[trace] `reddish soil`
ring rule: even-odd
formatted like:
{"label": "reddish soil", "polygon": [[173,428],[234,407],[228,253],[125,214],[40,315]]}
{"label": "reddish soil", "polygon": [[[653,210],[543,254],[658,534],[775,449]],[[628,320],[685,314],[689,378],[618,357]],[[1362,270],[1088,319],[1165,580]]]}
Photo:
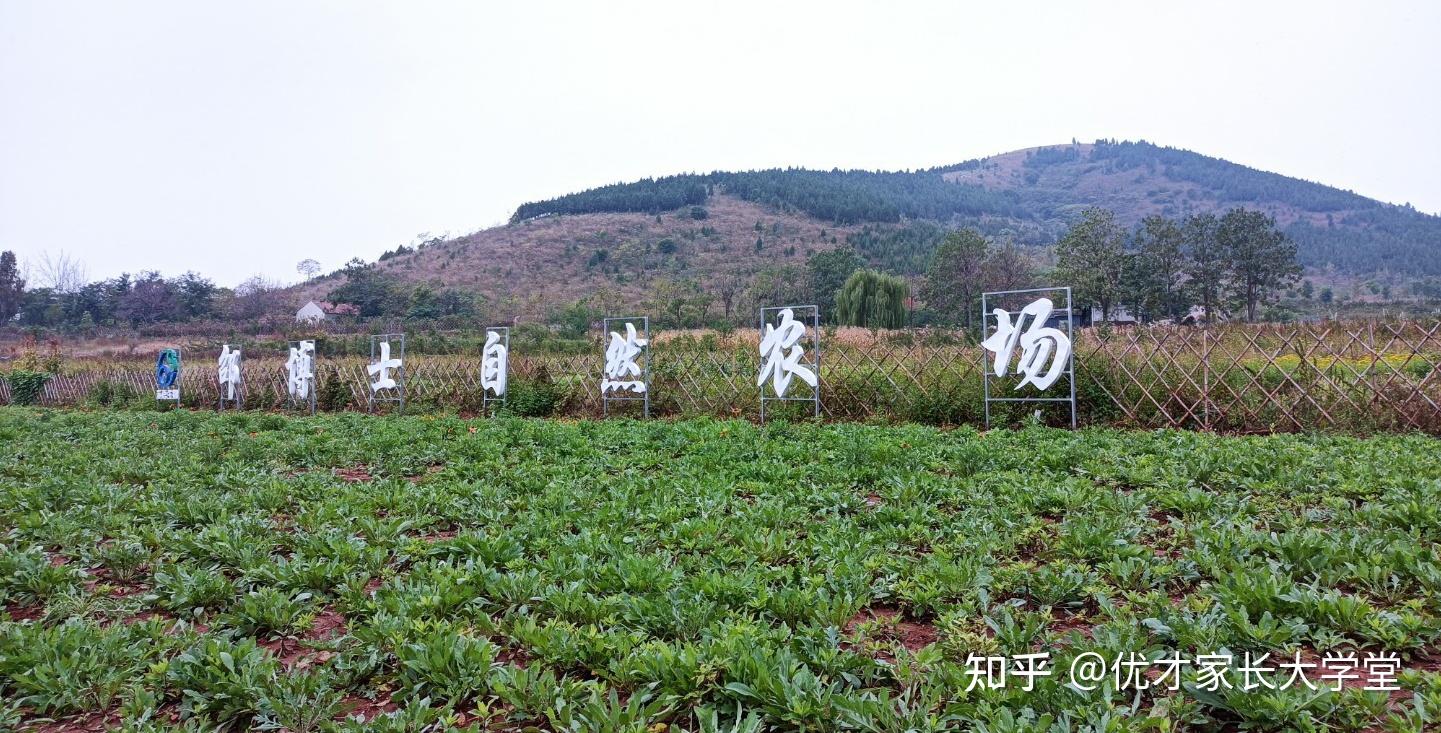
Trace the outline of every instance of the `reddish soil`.
{"label": "reddish soil", "polygon": [[[109,587],[109,595],[116,597],[124,597],[138,594],[149,590],[149,585],[139,580],[133,580],[123,581],[114,579],[113,574],[109,568],[101,567],[94,567],[87,571],[91,578],[85,581],[83,588],[88,592],[94,593],[99,585],[105,585]],[[144,573],[148,572],[148,568],[141,568],[139,572]]]}
{"label": "reddish soil", "polygon": [[312,642],[326,641],[342,636],[347,632],[344,616],[328,606],[314,618],[309,628],[302,635],[273,639],[258,644],[269,651],[285,669],[303,669],[319,664],[324,664],[335,656],[332,652],[313,649]]}
{"label": "reddish soil", "polygon": [[[860,624],[871,622],[882,622],[870,631],[869,641],[889,641],[898,642],[910,652],[915,652],[939,640],[939,633],[933,624],[903,619],[899,609],[882,605],[863,609],[845,623],[843,630],[844,634],[853,639],[860,638]],[[882,652],[876,657],[887,661],[894,661],[889,655]]]}
{"label": "reddish soil", "polygon": [[444,469],[444,464],[436,464],[430,466],[421,474],[407,476],[406,479],[412,483],[418,483],[420,482],[430,475],[437,473]]}
{"label": "reddish soil", "polygon": [[341,702],[341,713],[336,719],[346,719],[358,716],[363,720],[367,722],[383,714],[394,712],[399,709],[398,705],[392,701],[390,693],[386,693],[373,700],[354,695],[344,698]]}
{"label": "reddish soil", "polygon": [[349,468],[340,468],[334,469],[334,475],[344,481],[350,483],[357,483],[373,481],[374,477],[368,472],[368,467],[362,464]]}
{"label": "reddish soil", "polygon": [[81,713],[64,716],[48,721],[21,724],[20,731],[40,733],[75,733],[112,730],[120,728],[121,716],[118,708],[104,711]]}
{"label": "reddish soil", "polygon": [[428,543],[433,543],[453,538],[458,534],[457,530],[452,529],[448,530],[442,530],[422,535],[417,536],[418,539]]}
{"label": "reddish soil", "polygon": [[1087,616],[1076,614],[1067,614],[1058,611],[1058,617],[1050,625],[1051,630],[1057,634],[1063,636],[1073,631],[1077,632],[1089,640],[1092,636],[1092,624]]}
{"label": "reddish soil", "polygon": [[4,612],[10,617],[12,621],[18,622],[29,621],[37,619],[44,614],[45,608],[43,604],[29,605],[22,605],[18,603],[12,603],[4,606]]}
{"label": "reddish soil", "polygon": [[879,494],[873,492],[867,495],[865,498],[867,505],[873,508],[885,503]]}

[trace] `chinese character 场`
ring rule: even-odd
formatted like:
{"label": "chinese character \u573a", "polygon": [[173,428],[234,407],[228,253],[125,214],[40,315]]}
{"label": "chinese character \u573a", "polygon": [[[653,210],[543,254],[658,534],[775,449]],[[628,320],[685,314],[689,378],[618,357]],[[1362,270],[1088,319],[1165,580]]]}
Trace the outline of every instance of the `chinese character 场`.
{"label": "chinese character \u573a", "polygon": [[481,384],[483,390],[489,390],[497,397],[503,396],[506,390],[508,361],[508,352],[507,347],[501,340],[501,334],[497,331],[488,331],[486,341],[482,351]]}
{"label": "chinese character \u573a", "polygon": [[1022,350],[1016,372],[1024,377],[1015,388],[1019,389],[1030,382],[1042,391],[1054,384],[1067,367],[1071,351],[1070,339],[1063,331],[1043,325],[1053,310],[1051,299],[1041,298],[1022,308],[1013,324],[1009,312],[999,308],[993,310],[997,323],[997,330],[980,345],[995,354],[993,370],[996,376],[1005,376],[1008,372],[1013,353],[1017,346]]}
{"label": "chinese character \u573a", "polygon": [[638,338],[634,324],[627,323],[625,337],[612,330],[609,335],[609,344],[606,351],[604,373],[601,387],[603,394],[615,390],[628,390],[638,393],[644,393],[647,388],[644,379],[626,379],[641,376],[642,370],[636,360],[648,343],[648,339]]}
{"label": "chinese character \u573a", "polygon": [[308,400],[314,378],[313,362],[315,347],[313,340],[302,340],[289,349],[289,357],[286,364],[288,378],[287,383],[288,392],[292,399],[299,401]]}
{"label": "chinese character \u573a", "polygon": [[385,389],[397,387],[397,383],[391,375],[389,370],[402,368],[402,359],[390,357],[390,344],[387,340],[379,343],[379,360],[375,363],[368,365],[367,370],[370,375],[376,378],[371,384],[372,391],[376,392]]}
{"label": "chinese character \u573a", "polygon": [[223,348],[218,360],[218,381],[224,392],[224,399],[235,400],[235,389],[241,378],[240,368],[241,350],[237,348],[232,350],[227,343]]}
{"label": "chinese character \u573a", "polygon": [[779,312],[779,326],[767,323],[759,345],[759,352],[763,360],[757,380],[757,387],[761,387],[769,377],[776,397],[784,397],[794,376],[814,388],[818,385],[817,375],[810,369],[799,364],[805,353],[799,342],[806,332],[806,326],[804,322],[794,320],[792,309],[786,308]]}

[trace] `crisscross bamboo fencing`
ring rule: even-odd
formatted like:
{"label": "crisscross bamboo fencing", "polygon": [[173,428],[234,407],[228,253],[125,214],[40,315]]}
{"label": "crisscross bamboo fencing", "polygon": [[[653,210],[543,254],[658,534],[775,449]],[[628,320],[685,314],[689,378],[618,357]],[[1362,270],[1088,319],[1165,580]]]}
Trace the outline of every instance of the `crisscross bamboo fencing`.
{"label": "crisscross bamboo fencing", "polygon": [[[1121,327],[1078,330],[1075,348],[1080,419],[1085,423],[1149,428],[1172,427],[1232,432],[1353,431],[1420,431],[1441,435],[1441,322],[1379,321],[1249,325]],[[940,424],[980,424],[982,415],[981,378],[984,353],[974,340],[959,332],[930,329],[841,336],[823,334],[821,368],[824,417],[842,420],[919,421]],[[758,415],[756,335],[747,333],[703,339],[660,340],[652,348],[652,410],[662,416],[705,415],[752,418]],[[586,354],[530,353],[520,344],[511,351],[511,381],[517,391],[544,389],[557,401],[553,414],[586,418],[600,415],[599,383],[604,353],[599,343]],[[479,355],[433,355],[408,353],[406,377],[410,409],[480,410]],[[40,404],[61,406],[94,402],[97,394],[126,395],[138,401],[153,393],[153,371],[149,361],[77,360],[46,384]],[[322,409],[364,409],[368,387],[364,358],[319,356]],[[246,406],[251,409],[285,409],[286,377],[283,354],[259,358],[251,349],[244,364]],[[185,404],[196,407],[214,406],[217,390],[213,356],[188,351],[181,386]],[[10,402],[10,388],[0,379],[0,402]],[[1017,420],[1029,411],[1016,410],[1002,418]]]}

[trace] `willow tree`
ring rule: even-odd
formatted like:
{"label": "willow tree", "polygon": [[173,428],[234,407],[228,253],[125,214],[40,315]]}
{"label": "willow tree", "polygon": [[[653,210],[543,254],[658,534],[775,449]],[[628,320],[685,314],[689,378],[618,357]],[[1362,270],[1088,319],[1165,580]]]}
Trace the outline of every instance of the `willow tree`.
{"label": "willow tree", "polygon": [[876,328],[900,328],[906,325],[906,306],[909,295],[909,286],[902,278],[867,269],[858,269],[850,275],[835,297],[836,319],[840,324]]}

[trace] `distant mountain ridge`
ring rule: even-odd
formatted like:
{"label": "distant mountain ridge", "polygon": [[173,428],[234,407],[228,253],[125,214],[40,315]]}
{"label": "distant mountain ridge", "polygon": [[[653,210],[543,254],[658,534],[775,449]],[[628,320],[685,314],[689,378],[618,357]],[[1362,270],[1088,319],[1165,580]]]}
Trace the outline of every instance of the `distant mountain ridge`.
{"label": "distant mountain ridge", "polygon": [[[585,297],[634,308],[646,305],[656,283],[689,281],[715,294],[723,281],[745,280],[768,267],[803,266],[808,255],[842,246],[853,246],[871,266],[912,278],[924,272],[936,245],[952,227],[974,227],[992,237],[1031,246],[1038,260],[1088,206],[1111,208],[1128,227],[1153,213],[1173,217],[1245,207],[1269,213],[1297,242],[1301,261],[1320,285],[1364,282],[1373,278],[1398,285],[1406,281],[1441,280],[1441,218],[1329,186],[1262,171],[1201,154],[1139,142],[1098,141],[1027,149],[925,170],[893,172],[789,169],[678,175],[610,185],[519,206],[509,224],[386,254],[374,267],[401,283],[479,293],[495,316],[540,317]],[[337,273],[295,286],[296,305],[325,298],[344,278]]]}
{"label": "distant mountain ridge", "polygon": [[680,175],[598,188],[518,207],[513,223],[543,215],[609,212],[655,213],[687,205],[699,205],[717,192],[786,211],[799,212],[836,225],[893,224],[925,219],[946,226],[975,226],[987,234],[1013,237],[1023,244],[1052,244],[1084,207],[1101,206],[1114,210],[1123,222],[1133,225],[1149,213],[1177,217],[1243,206],[1268,212],[1297,240],[1303,265],[1355,274],[1387,270],[1420,275],[1441,275],[1441,217],[1371,199],[1352,192],[1253,168],[1193,152],[1143,142],[1101,141],[1033,148],[921,171],[903,172],[785,169]]}

